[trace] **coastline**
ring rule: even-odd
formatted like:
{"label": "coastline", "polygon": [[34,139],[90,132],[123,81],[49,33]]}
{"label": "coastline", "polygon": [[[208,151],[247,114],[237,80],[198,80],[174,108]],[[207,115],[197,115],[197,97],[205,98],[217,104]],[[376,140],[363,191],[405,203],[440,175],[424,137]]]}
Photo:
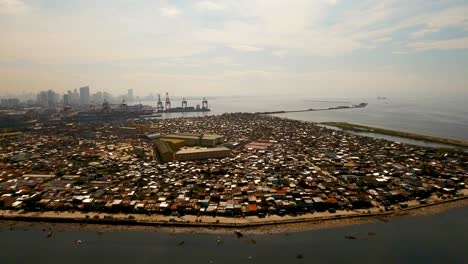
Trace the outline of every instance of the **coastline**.
{"label": "coastline", "polygon": [[[151,221],[137,220],[129,221],[120,217],[124,214],[113,214],[114,219],[98,219],[86,218],[86,214],[80,212],[59,214],[55,212],[32,213],[13,213],[5,211],[0,211],[0,227],[7,226],[11,229],[18,228],[40,228],[44,230],[62,230],[73,229],[95,231],[99,232],[122,231],[166,232],[175,233],[197,233],[232,234],[235,230],[239,230],[244,234],[265,234],[299,232],[371,223],[380,221],[388,222],[397,217],[428,216],[441,213],[454,208],[468,207],[468,195],[448,200],[443,200],[427,204],[419,205],[387,212],[374,212],[368,213],[363,210],[359,213],[353,212],[342,214],[316,213],[297,217],[286,216],[282,217],[272,216],[266,218],[248,217],[240,219],[225,217],[203,217],[201,223],[186,220],[196,218],[196,216],[185,216],[176,222],[163,220]],[[87,215],[96,215],[91,212]],[[158,215],[153,217],[164,218]]]}
{"label": "coastline", "polygon": [[322,122],[322,124],[339,128],[345,130],[368,133],[376,133],[384,135],[394,136],[399,137],[430,142],[444,144],[464,148],[468,148],[468,142],[463,140],[446,138],[439,137],[407,132],[393,130],[380,128],[351,123],[345,122]]}

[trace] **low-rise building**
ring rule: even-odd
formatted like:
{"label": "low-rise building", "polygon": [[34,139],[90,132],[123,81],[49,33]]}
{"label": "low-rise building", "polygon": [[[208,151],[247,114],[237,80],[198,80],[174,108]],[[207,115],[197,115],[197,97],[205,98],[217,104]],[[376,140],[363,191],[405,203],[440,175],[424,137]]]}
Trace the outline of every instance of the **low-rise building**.
{"label": "low-rise building", "polygon": [[195,134],[185,133],[182,133],[178,134],[171,134],[164,136],[164,138],[169,139],[175,139],[184,140],[186,145],[189,146],[200,146],[213,147],[217,145],[222,144],[224,141],[224,136],[213,134]]}
{"label": "low-rise building", "polygon": [[229,157],[231,153],[231,150],[225,147],[218,147],[216,148],[188,148],[182,149],[176,153],[175,154],[175,160],[180,161],[198,160],[205,159],[218,158],[222,158]]}

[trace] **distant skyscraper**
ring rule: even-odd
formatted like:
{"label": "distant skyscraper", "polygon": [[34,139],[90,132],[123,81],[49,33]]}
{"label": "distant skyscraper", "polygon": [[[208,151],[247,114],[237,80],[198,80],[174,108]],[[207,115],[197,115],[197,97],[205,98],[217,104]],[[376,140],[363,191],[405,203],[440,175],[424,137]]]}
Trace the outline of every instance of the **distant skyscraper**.
{"label": "distant skyscraper", "polygon": [[80,88],[80,105],[85,106],[90,104],[90,91],[89,86],[85,86]]}
{"label": "distant skyscraper", "polygon": [[70,95],[68,94],[64,94],[63,97],[63,105],[65,106],[69,106],[71,104],[70,99]]}
{"label": "distant skyscraper", "polygon": [[42,91],[37,94],[37,103],[43,107],[47,108],[48,106],[48,95],[46,91]]}
{"label": "distant skyscraper", "polygon": [[92,103],[97,104],[102,104],[103,100],[103,94],[102,92],[98,92],[94,94],[91,97],[91,99]]}
{"label": "distant skyscraper", "polygon": [[17,98],[9,98],[7,99],[1,99],[0,105],[3,107],[12,108],[17,107],[19,104],[19,99]]}
{"label": "distant skyscraper", "polygon": [[133,89],[128,89],[127,99],[128,101],[132,101],[134,100],[133,93]]}
{"label": "distant skyscraper", "polygon": [[73,94],[72,99],[71,101],[74,102],[72,103],[78,105],[80,101],[80,97],[79,93],[76,88],[73,90]]}
{"label": "distant skyscraper", "polygon": [[47,93],[47,102],[48,108],[52,109],[56,107],[57,99],[58,96],[57,95],[53,90],[48,90]]}

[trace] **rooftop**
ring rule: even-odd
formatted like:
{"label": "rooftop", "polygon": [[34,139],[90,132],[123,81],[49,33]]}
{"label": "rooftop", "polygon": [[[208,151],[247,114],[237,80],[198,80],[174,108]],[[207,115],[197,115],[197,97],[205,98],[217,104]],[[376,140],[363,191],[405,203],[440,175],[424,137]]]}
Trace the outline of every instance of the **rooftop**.
{"label": "rooftop", "polygon": [[230,149],[225,147],[207,148],[202,148],[196,147],[198,148],[186,148],[182,149],[175,154],[183,154],[200,153],[212,152],[223,151],[230,151]]}

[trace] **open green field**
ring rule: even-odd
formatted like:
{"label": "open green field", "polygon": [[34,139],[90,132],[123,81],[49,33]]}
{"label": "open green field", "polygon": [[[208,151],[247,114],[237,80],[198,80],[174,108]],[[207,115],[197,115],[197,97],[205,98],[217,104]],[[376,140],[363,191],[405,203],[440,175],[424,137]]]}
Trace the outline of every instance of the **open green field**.
{"label": "open green field", "polygon": [[468,148],[468,142],[466,141],[454,139],[443,138],[413,133],[392,130],[380,128],[373,127],[362,125],[344,122],[324,122],[320,124],[322,124],[336,127],[340,128],[344,130],[349,130],[359,132],[365,132],[382,134],[386,135],[395,136],[412,139],[425,141],[438,143],[456,146],[466,148]]}

